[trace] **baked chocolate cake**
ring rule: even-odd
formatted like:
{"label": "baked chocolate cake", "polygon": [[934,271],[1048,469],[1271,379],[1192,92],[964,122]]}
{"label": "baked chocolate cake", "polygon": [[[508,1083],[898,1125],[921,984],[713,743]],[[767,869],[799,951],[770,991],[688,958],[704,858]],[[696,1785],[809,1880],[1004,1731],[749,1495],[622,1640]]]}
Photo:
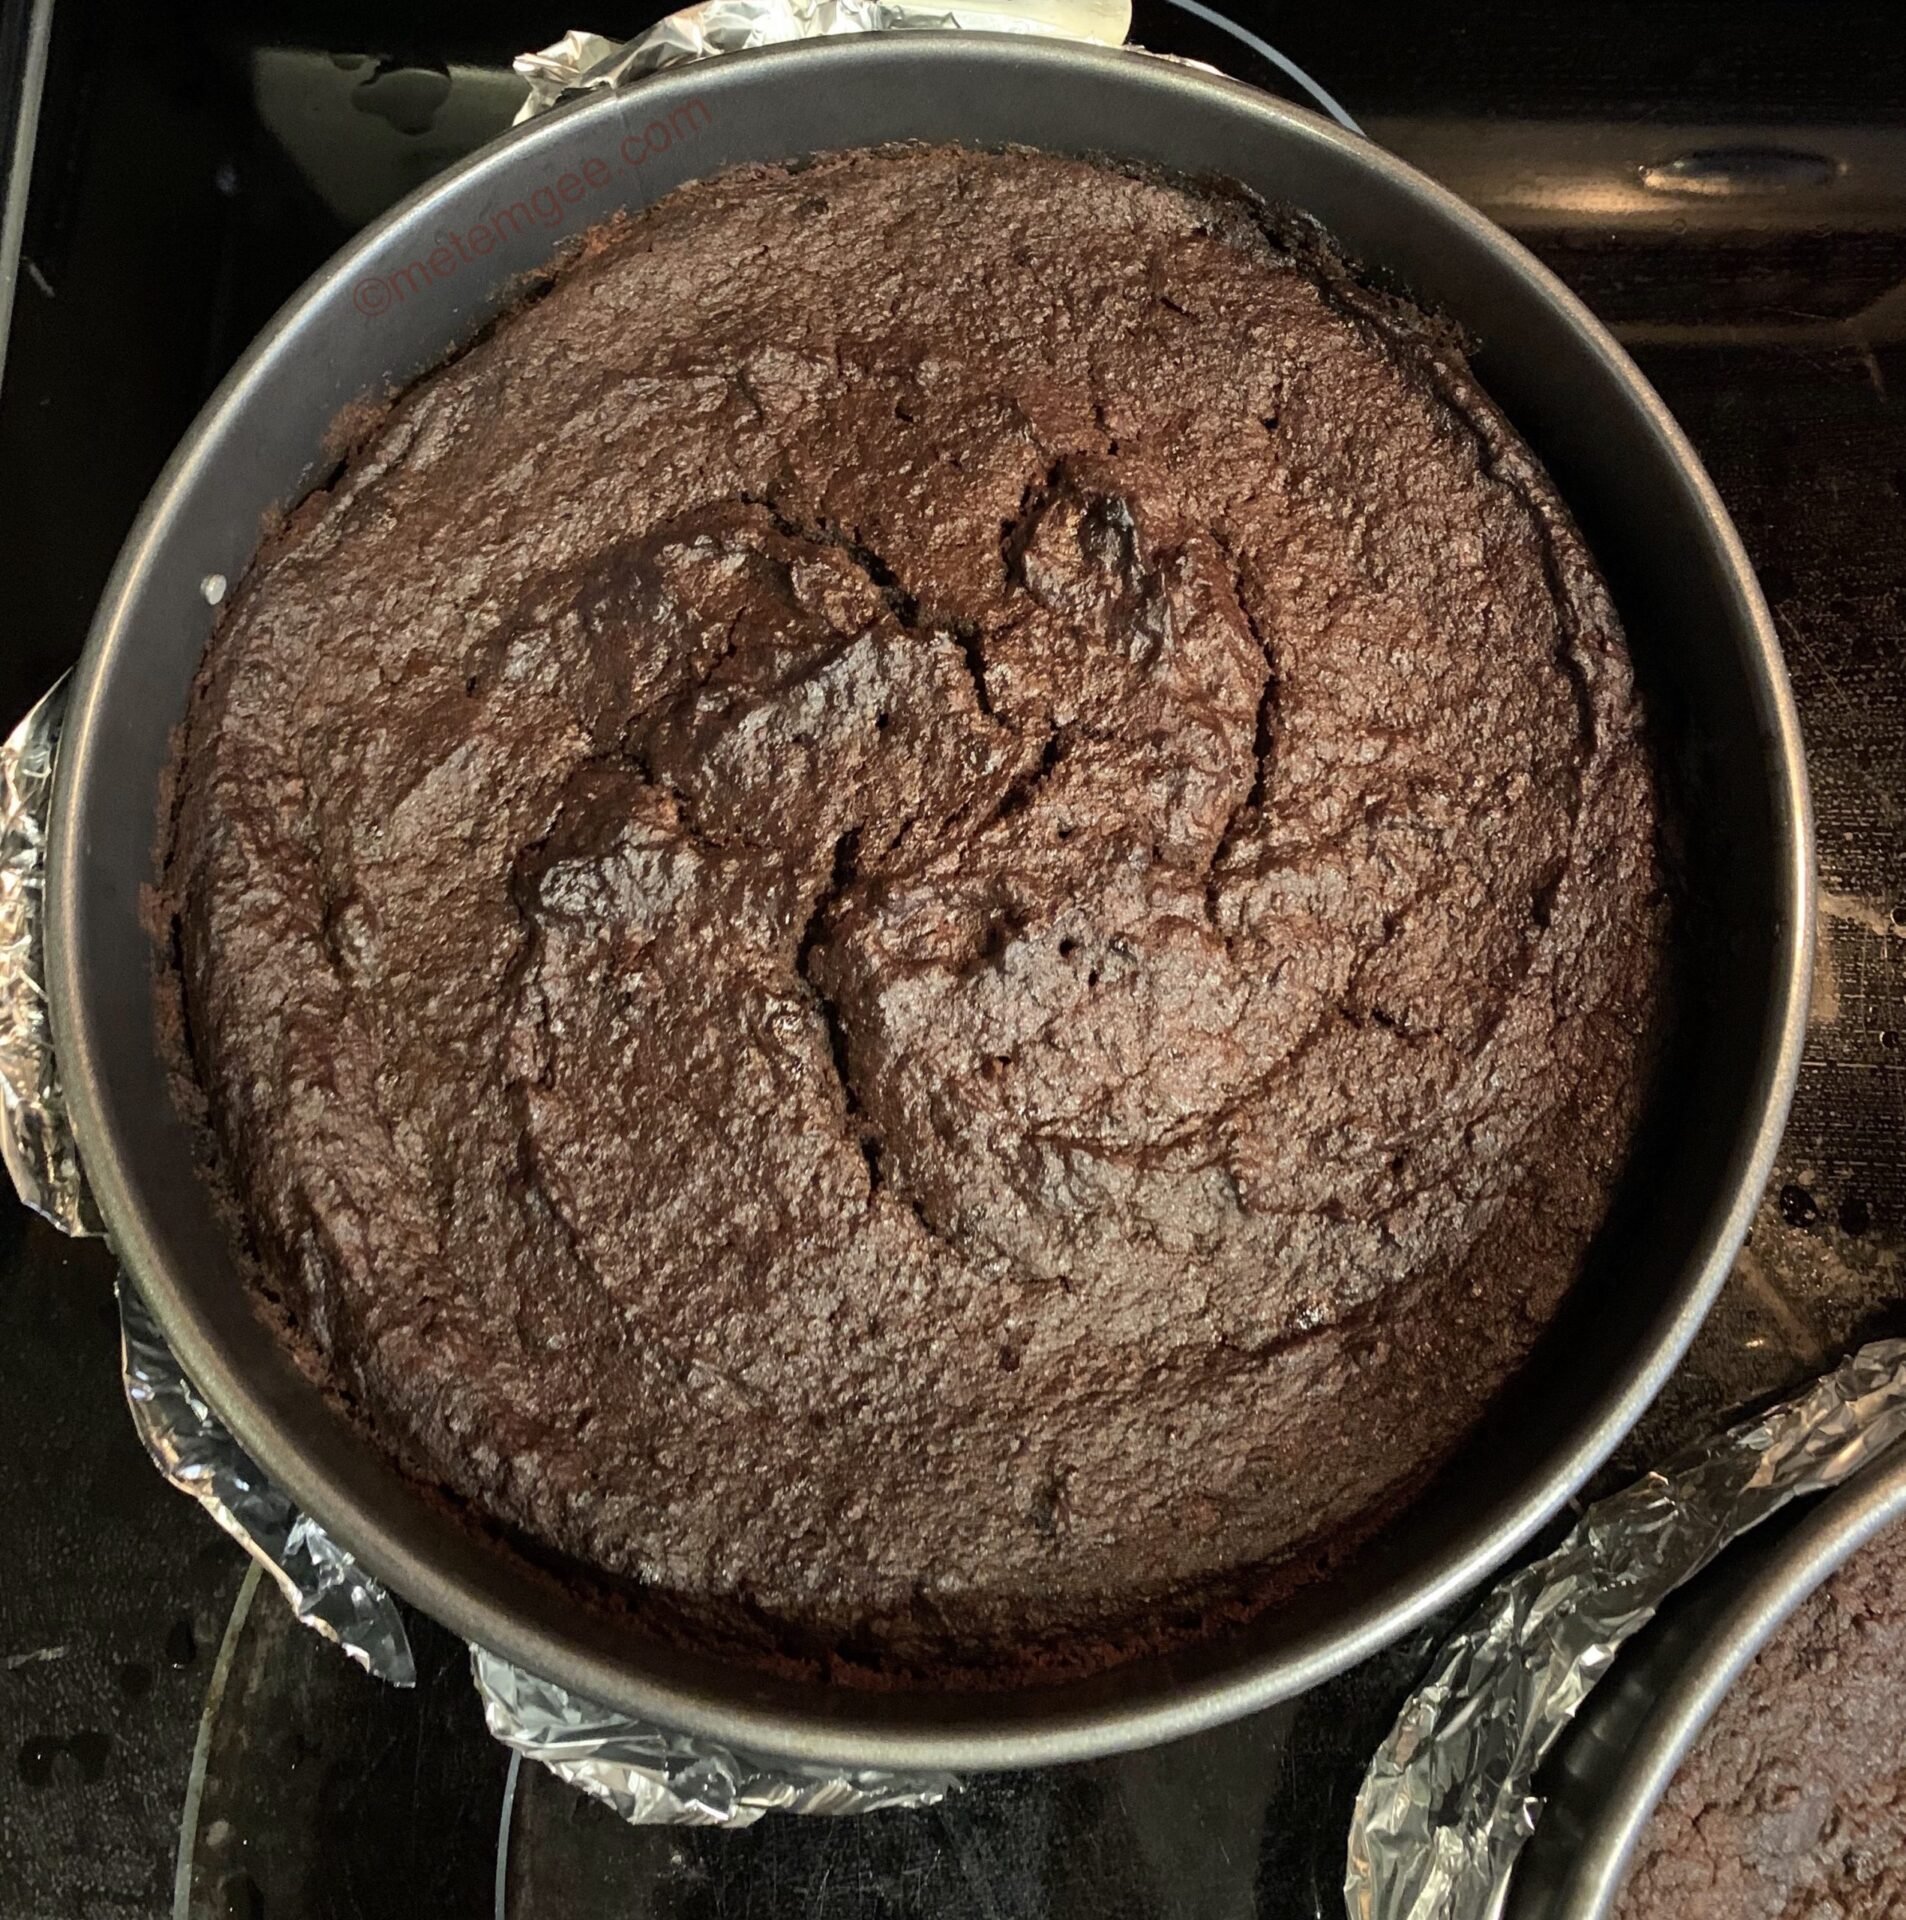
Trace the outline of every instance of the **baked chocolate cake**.
{"label": "baked chocolate cake", "polygon": [[1896,1527],[1860,1551],[1803,1603],[1733,1684],[1652,1817],[1620,1895],[1619,1920],[1893,1920],[1906,1911],[1906,1716],[1906,1533]]}
{"label": "baked chocolate cake", "polygon": [[162,888],[191,1063],[258,1286],[307,1364],[404,1468],[534,1551],[597,1575],[666,1630],[730,1652],[888,1684],[986,1684],[1100,1665],[1266,1603],[1366,1536],[1473,1428],[1577,1275],[1631,1140],[1658,1003],[1663,920],[1651,771],[1617,618],[1567,513],[1438,324],[1361,288],[1310,229],[1227,194],[1029,153],[907,147],[711,178],[593,236],[542,294],[394,402],[260,555],[208,650],[179,753]]}

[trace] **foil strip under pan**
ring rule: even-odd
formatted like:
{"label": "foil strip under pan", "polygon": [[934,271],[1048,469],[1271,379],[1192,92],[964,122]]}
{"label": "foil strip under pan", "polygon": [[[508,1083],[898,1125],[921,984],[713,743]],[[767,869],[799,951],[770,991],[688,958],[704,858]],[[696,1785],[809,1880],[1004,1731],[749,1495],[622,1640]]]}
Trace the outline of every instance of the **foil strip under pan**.
{"label": "foil strip under pan", "polygon": [[1835,1490],[1729,1550],[1678,1599],[1622,1659],[1555,1753],[1543,1776],[1548,1808],[1507,1889],[1506,1920],[1609,1920],[1656,1805],[1740,1674],[1825,1579],[1878,1535],[1906,1523],[1906,1450],[1896,1447]]}
{"label": "foil strip under pan", "polygon": [[[788,1766],[621,1714],[472,1646],[473,1676],[492,1735],[640,1824],[748,1825],[767,1811],[840,1814],[936,1802],[959,1784],[954,1776]],[[119,1283],[124,1385],[140,1438],[169,1483],[192,1496],[269,1574],[300,1618],[373,1674],[401,1687],[415,1684],[415,1665],[398,1604],[328,1532],[272,1485],[191,1385],[128,1276]],[[46,1008],[42,903],[54,765],[68,686],[62,677],[0,747],[0,1152],[22,1200],[68,1234],[94,1237],[105,1231],[68,1121]],[[518,121],[545,110],[572,87],[616,86],[665,66],[783,41],[845,33],[967,27],[1047,33],[1117,45],[1130,23],[1126,0],[1016,0],[958,8],[910,6],[899,0],[707,0],[622,46],[582,32],[516,63],[531,90]]]}

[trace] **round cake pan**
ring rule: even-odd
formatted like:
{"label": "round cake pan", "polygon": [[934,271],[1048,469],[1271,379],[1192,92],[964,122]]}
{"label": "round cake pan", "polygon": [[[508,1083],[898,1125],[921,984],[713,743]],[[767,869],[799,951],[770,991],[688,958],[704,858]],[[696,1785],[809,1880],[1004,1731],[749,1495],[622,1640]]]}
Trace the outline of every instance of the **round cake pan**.
{"label": "round cake pan", "polygon": [[1843,1487],[1782,1516],[1731,1549],[1670,1605],[1619,1659],[1536,1782],[1548,1805],[1512,1879],[1504,1920],[1605,1920],[1613,1913],[1631,1860],[1661,1797],[1736,1679],[1807,1597],[1866,1542],[1906,1518],[1906,1447],[1897,1447]]}
{"label": "round cake pan", "polygon": [[[1798,1069],[1811,954],[1811,833],[1801,742],[1774,632],[1737,537],[1696,458],[1660,401],[1604,329],[1531,257],[1469,207],[1374,146],[1231,81],[1143,55],[1016,37],[914,34],[812,43],[680,68],[561,109],[475,155],[379,221],[298,293],[212,398],[147,502],[109,584],[75,682],[59,764],[48,886],[48,969],[54,1028],[79,1144],[117,1249],[201,1392],[265,1469],[396,1591],[464,1636],[614,1706],[771,1754],[831,1763],[975,1768],[1043,1764],[1174,1737],[1287,1697],[1350,1665],[1486,1576],[1560,1506],[1629,1428],[1672,1369],[1724,1279],[1765,1183]],[[1333,1577],[1219,1642],[1067,1686],[982,1694],[892,1694],[797,1684],[643,1643],[478,1539],[400,1476],[334,1413],[255,1314],[199,1177],[156,1039],[152,944],[140,908],[152,869],[161,778],[224,582],[243,573],[266,518],[326,478],[341,410],[423,372],[475,334],[576,231],[724,167],[900,139],[1025,146],[1232,179],[1317,217],[1371,272],[1453,317],[1472,340],[1475,370],[1550,469],[1604,567],[1627,624],[1684,848],[1680,946],[1687,976],[1673,1053],[1630,1173],[1565,1312],[1469,1446],[1380,1538]]]}

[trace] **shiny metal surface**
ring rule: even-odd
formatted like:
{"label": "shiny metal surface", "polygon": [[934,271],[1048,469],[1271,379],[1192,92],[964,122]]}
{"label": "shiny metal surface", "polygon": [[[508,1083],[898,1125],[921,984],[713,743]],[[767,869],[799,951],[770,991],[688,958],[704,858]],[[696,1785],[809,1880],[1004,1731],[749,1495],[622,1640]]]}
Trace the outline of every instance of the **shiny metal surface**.
{"label": "shiny metal surface", "polygon": [[1897,1447],[1851,1482],[1731,1550],[1619,1662],[1560,1750],[1543,1782],[1551,1801],[1510,1886],[1503,1920],[1607,1920],[1614,1910],[1623,1877],[1657,1803],[1738,1675],[1811,1592],[1869,1539],[1906,1518],[1906,1448]]}
{"label": "shiny metal surface", "polygon": [[[268,1473],[390,1586],[464,1636],[609,1704],[770,1754],[871,1766],[968,1768],[1048,1763],[1174,1737],[1288,1697],[1392,1639],[1510,1555],[1612,1448],[1664,1381],[1722,1282],[1764,1185],[1797,1070],[1811,947],[1811,833],[1801,748],[1778,646],[1732,527],[1674,422],[1605,331],[1528,255],[1460,202],[1377,149],[1236,84],[1132,54],[968,36],[741,54],[557,112],[436,181],[370,230],[295,297],[211,401],[150,498],[104,597],[68,710],[49,883],[49,987],[74,1120],[114,1244],[202,1393]],[[460,231],[655,125],[681,128],[586,209],[590,220],[725,165],[900,137],[1028,144],[1230,176],[1316,214],[1356,257],[1455,317],[1474,339],[1476,370],[1553,472],[1604,565],[1626,619],[1686,832],[1688,994],[1677,1053],[1631,1177],[1570,1307],[1483,1431],[1409,1513],[1337,1577],[1223,1643],[1065,1688],[995,1696],[874,1696],[794,1686],[632,1641],[476,1540],[412,1490],[332,1414],[254,1316],[199,1184],[154,1044],[151,956],[138,905],[150,868],[159,775],[213,616],[200,583],[242,574],[263,511],[296,498],[326,471],[325,433],[343,405],[420,373],[480,326],[567,230],[528,224],[481,262],[434,272],[441,235]]]}

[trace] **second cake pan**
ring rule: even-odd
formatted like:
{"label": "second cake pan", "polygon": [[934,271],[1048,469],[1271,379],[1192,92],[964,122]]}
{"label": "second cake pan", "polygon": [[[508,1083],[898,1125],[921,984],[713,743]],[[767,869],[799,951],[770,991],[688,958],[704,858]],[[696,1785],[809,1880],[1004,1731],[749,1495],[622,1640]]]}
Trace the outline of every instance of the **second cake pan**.
{"label": "second cake pan", "polygon": [[1626,1873],[1659,1801],[1737,1678],[1820,1584],[1878,1534],[1906,1522],[1906,1446],[1896,1448],[1843,1486],[1804,1504],[1728,1550],[1621,1655],[1537,1781],[1548,1805],[1510,1884],[1504,1920],[1610,1920]]}

